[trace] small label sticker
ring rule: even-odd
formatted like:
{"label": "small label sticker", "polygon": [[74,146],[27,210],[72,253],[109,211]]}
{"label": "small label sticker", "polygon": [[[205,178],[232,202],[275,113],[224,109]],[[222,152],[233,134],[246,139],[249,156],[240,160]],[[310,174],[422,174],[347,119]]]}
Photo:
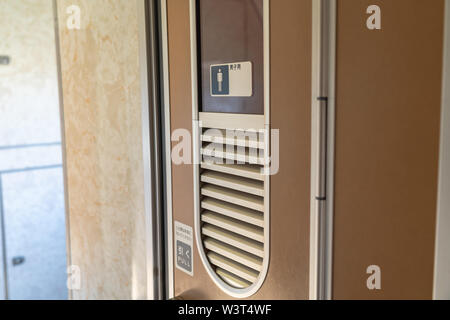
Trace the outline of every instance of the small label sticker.
{"label": "small label sticker", "polygon": [[181,223],[175,220],[175,241],[176,251],[175,255],[176,261],[176,267],[182,271],[192,276],[194,275],[193,268],[193,229],[189,226]]}
{"label": "small label sticker", "polygon": [[250,97],[253,95],[252,88],[252,62],[236,62],[227,64],[213,65],[210,66],[210,78],[211,96],[216,97]]}

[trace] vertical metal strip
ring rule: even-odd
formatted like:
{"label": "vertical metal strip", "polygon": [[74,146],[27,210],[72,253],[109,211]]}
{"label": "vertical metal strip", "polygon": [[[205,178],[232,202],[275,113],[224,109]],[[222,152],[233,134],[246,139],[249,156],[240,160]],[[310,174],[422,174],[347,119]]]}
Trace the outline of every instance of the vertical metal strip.
{"label": "vertical metal strip", "polygon": [[270,50],[271,46],[270,30],[271,26],[270,22],[271,12],[270,10],[271,4],[270,0],[264,0],[263,18],[264,50],[264,113],[265,137],[264,135],[265,148],[264,152],[265,162],[264,171],[265,169],[264,186],[265,193],[264,196],[264,239],[265,237],[264,252],[265,257],[259,281],[259,286],[262,286],[267,277],[269,268],[271,247],[270,248],[271,238],[271,207],[270,209],[271,201],[271,188],[270,167],[272,164],[268,162],[274,152],[277,152],[279,147],[275,148],[272,143],[271,122],[271,62]]}
{"label": "vertical metal strip", "polygon": [[[70,226],[70,210],[69,201],[68,182],[67,163],[66,144],[64,108],[63,87],[60,43],[58,5],[57,0],[53,0],[54,22],[56,56],[57,60],[58,84],[59,106],[60,116],[61,147],[63,166],[64,191],[65,213],[66,235],[66,243],[67,265],[69,269],[72,264],[71,249]],[[68,289],[68,299],[73,300],[73,294],[72,290]]]}
{"label": "vertical metal strip", "polygon": [[327,130],[327,180],[326,191],[327,195],[326,208],[326,223],[324,232],[326,233],[325,241],[324,256],[325,260],[324,263],[324,299],[330,300],[333,298],[332,293],[333,254],[334,207],[334,188],[335,166],[335,124],[336,114],[335,110],[336,100],[336,45],[337,13],[337,0],[329,0],[328,20],[329,18],[328,31],[328,83]]}
{"label": "vertical metal strip", "polygon": [[445,0],[445,18],[443,68],[442,93],[441,128],[440,149],[439,180],[436,228],[434,276],[433,295],[433,299],[440,300],[450,299],[450,234],[450,200],[448,195],[450,194],[450,0]]}
{"label": "vertical metal strip", "polygon": [[165,221],[166,231],[165,235],[166,251],[166,297],[171,300],[174,296],[174,263],[173,240],[173,227],[172,204],[172,178],[171,145],[171,132],[170,109],[170,96],[169,59],[167,13],[167,0],[160,0],[160,25],[162,72],[162,99],[163,109],[164,139],[165,193]]}
{"label": "vertical metal strip", "polygon": [[[199,118],[198,91],[198,76],[197,33],[197,0],[189,0],[190,33],[191,82],[192,110],[192,138],[193,182],[193,189],[194,219],[194,228],[195,240],[202,263],[205,257],[202,253],[202,248],[203,246],[197,234],[201,227],[200,216],[200,179],[199,175],[200,169],[200,144],[200,129],[201,124],[198,122]],[[191,269],[194,270],[194,264]],[[208,267],[204,268],[208,271]]]}
{"label": "vertical metal strip", "polygon": [[[191,74],[192,92],[191,90],[192,98],[192,104],[193,108],[192,113],[192,119],[195,121],[199,120],[198,116],[199,110],[198,101],[198,68],[197,43],[197,19],[196,15],[197,9],[197,1],[190,0],[190,18],[191,20],[190,27],[191,57]],[[194,159],[194,164],[196,163]]]}
{"label": "vertical metal strip", "polygon": [[152,195],[153,199],[153,204],[155,224],[154,232],[155,244],[155,250],[157,254],[154,258],[157,265],[157,276],[155,288],[155,294],[160,299],[164,298],[165,282],[164,249],[164,216],[163,203],[164,197],[163,193],[162,154],[162,146],[161,114],[160,110],[161,100],[160,82],[161,84],[159,59],[160,53],[158,12],[155,0],[148,1],[148,25],[149,57],[149,67],[151,107],[150,120],[152,127],[150,145],[153,149],[152,160],[152,182],[154,191]]}
{"label": "vertical metal strip", "polygon": [[334,114],[335,59],[336,0],[313,1],[312,24],[312,134],[311,165],[311,215],[310,238],[310,299],[331,299],[332,251],[333,209],[334,145]]}
{"label": "vertical metal strip", "polygon": [[161,171],[162,167],[161,163],[160,122],[159,59],[158,32],[156,4],[154,0],[138,0],[139,53],[141,76],[141,103],[143,151],[145,212],[146,220],[147,272],[147,298],[153,300],[164,298],[164,268],[163,203],[162,180]]}
{"label": "vertical metal strip", "polygon": [[265,125],[270,126],[271,113],[270,106],[271,92],[270,88],[271,84],[270,77],[270,31],[270,0],[264,0],[264,11],[263,15],[264,15],[263,19],[264,27],[263,25],[264,31],[263,30],[264,38],[264,109]]}
{"label": "vertical metal strip", "polygon": [[151,159],[150,138],[150,111],[148,85],[147,47],[146,14],[146,9],[145,0],[137,0],[139,43],[139,58],[140,74],[141,96],[141,113],[143,160],[143,174],[145,210],[146,236],[146,257],[147,279],[147,299],[152,300],[156,299],[154,287],[154,271],[155,265],[153,256],[157,254],[154,250],[154,241],[153,236],[154,224],[152,208],[152,178],[151,167],[152,163]]}
{"label": "vertical metal strip", "polygon": [[318,149],[319,144],[318,139],[318,125],[319,113],[318,114],[319,103],[317,97],[321,95],[320,90],[320,54],[321,24],[321,0],[316,1],[312,1],[312,105],[312,123],[311,128],[312,132],[311,143],[311,188],[310,241],[310,269],[309,274],[310,278],[309,285],[309,296],[312,301],[318,299],[318,281],[319,277],[318,252],[319,247],[318,238],[319,225],[318,218],[318,204],[315,198],[318,178]]}

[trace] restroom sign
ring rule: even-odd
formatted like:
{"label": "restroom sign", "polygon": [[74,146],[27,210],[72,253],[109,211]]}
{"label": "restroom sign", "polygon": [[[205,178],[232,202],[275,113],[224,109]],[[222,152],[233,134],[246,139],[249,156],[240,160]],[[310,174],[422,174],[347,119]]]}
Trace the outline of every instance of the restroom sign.
{"label": "restroom sign", "polygon": [[235,62],[235,63],[212,65],[210,67],[211,96],[216,97],[250,97],[253,95],[252,88],[252,62]]}

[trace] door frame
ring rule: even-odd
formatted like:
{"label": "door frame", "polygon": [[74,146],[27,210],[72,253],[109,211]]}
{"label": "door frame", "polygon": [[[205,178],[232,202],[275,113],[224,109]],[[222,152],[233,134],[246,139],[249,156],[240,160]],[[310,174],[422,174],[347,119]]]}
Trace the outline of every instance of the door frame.
{"label": "door frame", "polygon": [[162,93],[164,85],[161,81],[161,64],[160,7],[160,0],[137,0],[139,43],[139,57],[141,92],[142,140],[143,152],[143,172],[146,230],[146,259],[147,281],[147,300],[161,300],[166,298],[166,257],[165,240],[166,234],[165,229],[166,221],[165,217],[166,203],[164,185],[164,146],[162,142],[164,131],[163,119],[164,115],[160,107],[163,102]]}
{"label": "door frame", "polygon": [[[54,29],[55,37],[55,45],[57,72],[59,106],[60,120],[62,163],[64,195],[65,215],[65,224],[66,228],[65,232],[66,238],[66,253],[67,267],[68,281],[71,279],[72,265],[70,229],[70,213],[68,183],[67,161],[66,144],[64,106],[64,104],[62,70],[60,40],[59,14],[58,13],[58,4],[57,0],[53,0],[52,4],[53,6]],[[73,290],[68,287],[68,300],[73,300]]]}
{"label": "door frame", "polygon": [[166,288],[165,290],[166,298],[170,299],[174,298],[174,262],[173,239],[173,221],[172,198],[172,173],[171,150],[171,135],[170,92],[169,60],[168,37],[168,31],[167,0],[159,0],[160,46],[161,82],[162,90],[161,106],[163,127],[162,131],[163,141],[163,154],[164,158],[163,162],[164,180],[165,208],[165,224],[164,228],[165,234],[165,276]]}
{"label": "door frame", "polygon": [[336,0],[317,0],[312,3],[312,89],[311,164],[311,202],[310,225],[310,263],[309,296],[310,300],[332,300],[333,227],[334,193],[335,131],[335,113],[336,41],[337,5]]}
{"label": "door frame", "polygon": [[443,61],[442,99],[441,124],[440,153],[438,198],[436,226],[435,260],[434,272],[433,299],[450,299],[450,202],[450,165],[450,0],[446,0],[445,5],[444,50]]}

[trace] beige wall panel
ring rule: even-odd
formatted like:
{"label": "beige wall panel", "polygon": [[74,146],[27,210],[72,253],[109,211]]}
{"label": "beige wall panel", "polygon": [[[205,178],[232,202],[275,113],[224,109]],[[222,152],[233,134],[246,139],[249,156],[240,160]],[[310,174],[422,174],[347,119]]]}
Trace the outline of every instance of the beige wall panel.
{"label": "beige wall panel", "polygon": [[[402,0],[390,1],[344,0],[338,2],[337,48],[336,155],[333,296],[337,299],[430,299],[432,295],[439,139],[444,1]],[[369,31],[366,27],[366,8],[374,4],[380,5],[382,15],[382,30]],[[381,290],[368,291],[366,268],[371,265],[381,266]]]}
{"label": "beige wall panel", "polygon": [[[143,180],[139,58],[138,49],[137,2],[128,0],[59,0],[58,4],[64,107],[64,118],[67,160],[67,174],[70,220],[70,232],[72,264],[81,267],[81,290],[72,292],[74,299],[140,299],[146,297],[145,226]],[[66,26],[66,7],[77,4],[81,10],[81,30],[68,30]]]}

